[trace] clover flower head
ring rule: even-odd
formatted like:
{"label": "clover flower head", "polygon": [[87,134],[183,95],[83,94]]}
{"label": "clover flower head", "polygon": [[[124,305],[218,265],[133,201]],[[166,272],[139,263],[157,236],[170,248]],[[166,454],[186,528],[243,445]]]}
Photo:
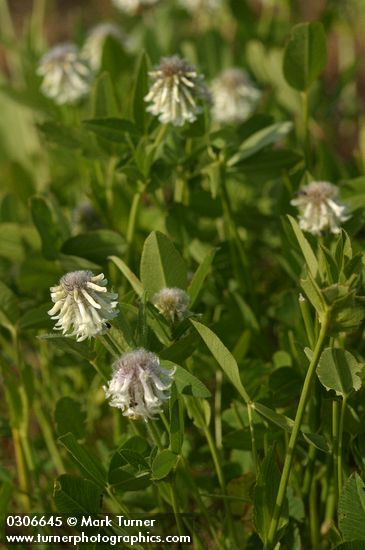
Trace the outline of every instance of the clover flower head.
{"label": "clover flower head", "polygon": [[92,76],[92,71],[86,60],[82,58],[76,46],[70,43],[58,44],[42,57],[38,65],[37,74],[43,77],[41,88],[42,93],[59,104],[74,103],[89,93]]}
{"label": "clover flower head", "polygon": [[350,218],[346,214],[346,206],[338,201],[338,188],[329,182],[321,181],[315,181],[301,188],[295,198],[290,202],[300,210],[299,221],[300,228],[315,235],[320,235],[323,230],[328,230],[336,235],[341,231],[340,224]]}
{"label": "clover flower head", "polygon": [[159,359],[157,355],[142,348],[124,354],[113,364],[113,375],[107,386],[103,388],[107,398],[111,397],[110,405],[119,408],[123,411],[123,415],[133,419],[137,419],[142,418],[146,421],[162,411],[163,403],[170,398],[170,390],[176,368],[168,370],[161,367]]}
{"label": "clover flower head", "polygon": [[108,37],[111,37],[118,42],[121,46],[126,47],[127,45],[126,37],[118,25],[111,23],[102,23],[92,28],[88,35],[82,50],[82,57],[87,60],[90,66],[94,71],[98,71],[101,66],[104,43]]}
{"label": "clover flower head", "polygon": [[192,13],[201,10],[208,11],[212,11],[218,8],[222,2],[222,0],[180,0],[180,4],[187,10]]}
{"label": "clover flower head", "polygon": [[180,321],[184,319],[189,312],[188,308],[189,304],[189,296],[183,289],[171,287],[173,288],[164,288],[154,295],[152,299],[153,304],[166,319],[173,323],[177,320]]}
{"label": "clover flower head", "polygon": [[58,285],[50,288],[51,298],[54,303],[53,308],[47,312],[52,318],[57,320],[54,330],[61,330],[64,335],[75,336],[79,343],[89,337],[95,336],[104,332],[107,327],[107,321],[117,316],[118,311],[116,311],[118,294],[107,291],[107,279],[101,274],[94,276],[91,271],[82,270],[67,273],[61,278]]}
{"label": "clover flower head", "polygon": [[196,120],[196,115],[203,110],[197,104],[198,99],[207,99],[207,90],[204,84],[204,77],[197,73],[196,69],[178,55],[173,55],[175,56],[162,58],[158,67],[153,70],[149,74],[153,82],[148,94],[144,98],[146,102],[151,102],[151,105],[146,110],[159,117],[160,122],[165,123],[171,123],[176,126],[181,126],[186,122],[192,122]]}
{"label": "clover flower head", "polygon": [[261,92],[253,85],[248,75],[245,71],[238,68],[229,68],[222,72],[221,75],[212,82],[211,87],[212,98],[213,102],[212,115],[215,120],[219,122],[238,123],[242,122],[248,118],[254,110],[261,96]]}
{"label": "clover flower head", "polygon": [[152,6],[160,0],[112,0],[113,4],[119,9],[130,15],[135,15],[139,13],[145,9]]}

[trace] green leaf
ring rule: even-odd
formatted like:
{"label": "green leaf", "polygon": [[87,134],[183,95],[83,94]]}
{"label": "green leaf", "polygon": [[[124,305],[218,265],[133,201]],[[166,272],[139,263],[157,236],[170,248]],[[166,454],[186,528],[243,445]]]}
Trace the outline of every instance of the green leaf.
{"label": "green leaf", "polygon": [[19,383],[19,378],[14,371],[9,369],[3,362],[0,365],[4,382],[3,387],[10,419],[10,423],[13,428],[20,428],[24,419],[24,408],[21,393],[19,390],[21,387]]}
{"label": "green leaf", "polygon": [[0,490],[0,510],[1,510],[3,514],[10,513],[10,507],[13,495],[14,488],[11,482],[9,481],[3,480]]}
{"label": "green leaf", "polygon": [[78,443],[75,437],[72,433],[67,433],[59,438],[60,443],[65,447],[79,465],[86,473],[99,487],[104,488],[106,479],[106,473],[99,460],[92,455],[90,451],[86,449]]}
{"label": "green leaf", "polygon": [[136,128],[133,122],[125,119],[113,117],[108,118],[96,118],[83,121],[83,123],[87,130],[91,131],[99,137],[115,143],[124,143],[126,138],[125,134],[136,134]]}
{"label": "green leaf", "polygon": [[252,408],[263,417],[287,432],[290,433],[294,425],[294,421],[287,417],[274,411],[268,407],[260,403],[252,403]]}
{"label": "green leaf", "polygon": [[[291,433],[294,423],[294,421],[288,417],[275,411],[264,405],[260,403],[252,403],[252,408],[264,418],[288,433]],[[301,431],[302,435],[307,442],[319,450],[323,452],[327,452],[329,451],[327,443],[323,436],[305,431],[302,429]]]}
{"label": "green leaf", "polygon": [[126,250],[126,244],[124,239],[119,233],[106,229],[100,229],[72,237],[63,243],[61,250],[63,253],[81,257],[97,263],[104,263],[109,255],[123,255]]}
{"label": "green leaf", "polygon": [[[263,461],[260,470],[254,490],[254,523],[261,540],[266,544],[271,521],[276,503],[276,499],[280,481],[280,475],[278,467],[275,460],[275,454],[272,448]],[[286,497],[280,518],[279,529],[288,522],[288,503]]]}
{"label": "green leaf", "polygon": [[286,79],[290,86],[300,91],[306,91],[319,75],[325,66],[327,58],[326,47],[326,37],[321,23],[317,22],[301,23],[293,27],[289,41],[285,49],[283,61],[283,71]]}
{"label": "green leaf", "polygon": [[296,220],[292,217],[288,215],[288,218],[298,242],[310,273],[314,277],[316,277],[318,270],[318,262],[316,257],[309,243],[305,237]]}
{"label": "green leaf", "polygon": [[98,514],[100,511],[102,493],[96,485],[90,481],[82,478],[70,475],[64,474],[56,480],[54,488],[54,500],[58,510],[63,514],[83,515],[86,514]]}
{"label": "green leaf", "polygon": [[191,322],[224,372],[246,403],[250,402],[250,398],[241,381],[238,366],[236,360],[214,332],[204,325],[196,321],[191,320]]}
{"label": "green leaf", "polygon": [[65,353],[70,353],[77,356],[87,360],[91,361],[94,355],[94,354],[90,349],[88,345],[84,342],[76,342],[76,340],[71,337],[63,336],[58,333],[51,333],[49,334],[44,334],[37,336],[38,339],[43,340],[52,340],[52,345],[57,347]]}
{"label": "green leaf", "polygon": [[327,309],[327,305],[322,292],[315,280],[309,272],[308,275],[305,279],[300,280],[301,285],[308,299],[311,303],[315,309],[318,315],[321,322]]}
{"label": "green leaf", "polygon": [[143,286],[138,277],[134,274],[123,260],[115,256],[109,256],[108,259],[112,261],[118,268],[123,274],[129,282],[139,297],[141,297],[143,293]]}
{"label": "green leaf", "polygon": [[338,348],[326,348],[320,357],[317,369],[317,376],[324,387],[328,390],[334,390],[337,395],[344,397],[349,395],[354,391],[359,391],[362,382],[358,374],[362,369],[363,365],[359,363],[352,354],[345,350]]}
{"label": "green leaf", "polygon": [[169,450],[166,449],[157,454],[152,464],[152,470],[153,476],[155,480],[159,480],[165,478],[171,471],[175,466],[179,457],[176,454]]}
{"label": "green leaf", "polygon": [[97,79],[93,90],[92,99],[92,108],[93,118],[113,117],[118,116],[119,110],[112,81],[108,72],[103,72]]}
{"label": "green leaf", "polygon": [[215,256],[217,249],[213,248],[206,254],[202,262],[199,266],[194,275],[188,289],[188,293],[190,297],[190,307],[192,307],[196,301],[198,297],[205,280],[209,272]]}
{"label": "green leaf", "polygon": [[0,258],[4,258],[12,262],[16,262],[21,261],[24,257],[24,248],[22,240],[22,230],[21,226],[15,223],[0,223],[0,232],[1,236],[0,243]]}
{"label": "green leaf", "polygon": [[163,288],[168,287],[176,287],[186,289],[187,285],[187,269],[185,263],[180,254],[167,236],[159,232],[153,231],[147,238],[144,244],[141,260],[140,276],[144,288],[150,298],[157,292]]}
{"label": "green leaf", "polygon": [[302,429],[302,434],[304,438],[306,441],[317,449],[323,452],[328,453],[329,451],[329,447],[324,437],[319,434],[314,433],[306,432]]}
{"label": "green leaf", "polygon": [[134,120],[138,128],[144,130],[146,122],[147,116],[146,107],[146,103],[144,99],[148,91],[148,59],[146,53],[143,51],[138,62],[137,73],[133,94],[133,114]]}
{"label": "green leaf", "polygon": [[85,426],[86,416],[81,407],[80,403],[71,398],[66,396],[58,400],[55,410],[55,420],[57,428],[57,432],[60,436],[70,432],[78,439],[83,438],[85,434]]}
{"label": "green leaf", "polygon": [[54,323],[50,318],[47,313],[51,307],[51,303],[49,302],[35,308],[28,309],[18,320],[17,326],[21,330],[27,330],[43,328],[50,329],[53,327]]}
{"label": "green leaf", "polygon": [[216,198],[220,186],[222,174],[222,164],[220,160],[209,164],[202,169],[202,174],[206,174],[209,178],[209,182],[212,198]]}
{"label": "green leaf", "polygon": [[281,122],[271,125],[256,132],[248,137],[240,146],[238,152],[227,161],[227,166],[232,166],[245,159],[252,156],[263,148],[276,142],[288,134],[292,130],[293,124],[288,121],[286,122]]}
{"label": "green leaf", "polygon": [[170,430],[169,435],[171,451],[176,454],[180,454],[184,439],[184,409],[182,400],[179,396],[177,392],[176,386],[172,385],[171,397],[169,402]]}
{"label": "green leaf", "polygon": [[31,198],[31,211],[33,222],[37,229],[41,239],[43,256],[49,260],[53,260],[57,258],[62,241],[62,236],[54,215],[53,210],[49,201],[43,197],[36,196]]}
{"label": "green leaf", "polygon": [[363,481],[357,473],[355,473],[349,477],[344,486],[339,500],[338,513],[340,530],[345,541],[352,541],[356,539],[360,539],[365,540],[365,485]]}
{"label": "green leaf", "polygon": [[65,149],[81,149],[83,145],[82,135],[80,131],[81,130],[77,131],[77,129],[60,123],[60,122],[48,121],[37,125],[40,131],[44,134],[46,138],[49,142],[58,146]]}
{"label": "green leaf", "polygon": [[[211,397],[211,393],[205,385],[197,378],[181,366],[176,365],[176,369],[174,379],[177,389],[180,394],[192,396],[199,398],[207,398]],[[161,361],[161,365],[168,363],[165,361]]]}
{"label": "green leaf", "polygon": [[110,472],[108,481],[112,485],[114,490],[120,494],[124,495],[126,491],[142,491],[146,489],[150,484],[150,472],[145,472],[138,475],[133,475],[129,473],[125,469],[121,468],[116,468]]}
{"label": "green leaf", "polygon": [[11,289],[6,286],[1,280],[0,283],[0,324],[8,328],[12,327],[16,322],[19,315],[18,300],[16,296]]}
{"label": "green leaf", "polygon": [[338,545],[334,547],[335,549],[336,550],[365,550],[365,540],[354,540],[350,542],[345,542]]}
{"label": "green leaf", "polygon": [[148,469],[148,465],[146,459],[140,454],[134,450],[127,448],[122,447],[118,451],[123,460],[125,460],[127,464],[131,465],[136,471],[144,470]]}

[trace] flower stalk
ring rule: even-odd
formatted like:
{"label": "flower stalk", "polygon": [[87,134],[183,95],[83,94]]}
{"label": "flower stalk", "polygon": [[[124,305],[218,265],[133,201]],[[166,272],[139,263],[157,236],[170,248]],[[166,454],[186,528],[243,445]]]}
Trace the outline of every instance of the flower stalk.
{"label": "flower stalk", "polygon": [[316,369],[328,335],[330,319],[329,311],[327,311],[322,323],[318,339],[316,343],[306,376],[301,394],[295,419],[293,427],[289,441],[277,496],[274,512],[271,522],[266,546],[266,550],[270,550],[274,547],[283,505],[286,494],[287,487],[292,467],[295,450],[307,403],[313,379],[315,375]]}

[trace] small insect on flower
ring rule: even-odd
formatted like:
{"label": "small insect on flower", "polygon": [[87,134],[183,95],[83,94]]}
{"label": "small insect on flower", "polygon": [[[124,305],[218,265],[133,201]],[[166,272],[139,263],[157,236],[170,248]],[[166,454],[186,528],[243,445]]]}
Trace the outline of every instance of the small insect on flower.
{"label": "small insect on flower", "polygon": [[64,43],[56,46],[43,56],[38,64],[37,74],[43,77],[43,81],[41,85],[41,90],[44,95],[52,99],[59,104],[74,103],[89,93],[92,76],[92,72],[86,60],[82,58],[76,46],[70,43]]}
{"label": "small insect on flower", "polygon": [[162,58],[159,66],[149,73],[153,83],[148,94],[144,98],[146,102],[152,103],[146,110],[159,117],[160,122],[165,123],[171,123],[176,126],[181,126],[186,122],[192,122],[196,120],[197,114],[201,112],[202,108],[196,104],[199,99],[208,99],[208,91],[204,83],[204,76],[197,73],[196,69],[185,60],[176,55],[175,56]]}
{"label": "small insect on flower", "polygon": [[130,15],[136,15],[143,11],[144,9],[152,6],[160,0],[112,0],[113,4],[119,9]]}
{"label": "small insect on flower", "polygon": [[103,386],[107,398],[111,397],[110,405],[119,408],[123,411],[123,415],[133,419],[138,419],[142,418],[146,421],[162,411],[163,403],[170,398],[170,390],[176,368],[168,370],[160,366],[160,362],[158,356],[142,348],[140,348],[122,355],[113,365],[113,375],[107,386]]}
{"label": "small insect on flower", "polygon": [[152,301],[154,305],[163,316],[172,323],[176,321],[181,321],[188,315],[189,297],[185,291],[179,288],[163,288],[153,296]]}
{"label": "small insect on flower", "polygon": [[346,214],[346,206],[338,201],[338,188],[329,182],[321,181],[313,182],[299,190],[297,197],[292,200],[291,204],[300,210],[299,223],[301,229],[315,235],[320,235],[324,230],[328,230],[336,235],[341,231],[340,224],[350,218]]}
{"label": "small insect on flower", "polygon": [[212,114],[214,119],[219,122],[236,123],[244,122],[254,111],[261,96],[261,92],[253,85],[248,75],[245,71],[238,68],[229,68],[221,73],[221,75],[213,81],[210,88],[213,102]]}
{"label": "small insect on flower", "polygon": [[76,336],[77,341],[81,342],[87,338],[103,333],[107,327],[107,321],[112,319],[118,315],[117,306],[117,293],[108,292],[106,286],[108,281],[104,277],[104,273],[94,276],[91,271],[81,270],[67,273],[61,278],[58,285],[50,288],[51,298],[55,305],[48,312],[52,319],[58,319],[54,328],[70,336]]}
{"label": "small insect on flower", "polygon": [[118,25],[111,23],[102,23],[92,28],[88,35],[82,50],[82,56],[89,64],[94,71],[98,71],[101,67],[103,50],[104,44],[108,37],[112,38],[124,48],[127,48],[127,38]]}

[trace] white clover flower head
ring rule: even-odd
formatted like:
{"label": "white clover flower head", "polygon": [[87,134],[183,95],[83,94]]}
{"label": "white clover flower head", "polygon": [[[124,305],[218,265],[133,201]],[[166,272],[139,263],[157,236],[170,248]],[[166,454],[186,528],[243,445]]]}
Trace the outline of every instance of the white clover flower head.
{"label": "white clover flower head", "polygon": [[111,0],[115,7],[126,13],[130,15],[135,15],[139,13],[145,9],[152,6],[160,0]]}
{"label": "white clover flower head", "polygon": [[101,274],[94,276],[91,271],[82,270],[67,273],[61,278],[58,285],[50,288],[51,298],[55,305],[48,312],[52,319],[57,319],[55,330],[61,330],[64,335],[75,336],[78,342],[103,333],[107,327],[107,321],[117,316],[118,295],[107,290],[107,279]]}
{"label": "white clover flower head", "polygon": [[188,11],[193,13],[201,10],[206,11],[212,11],[218,8],[221,4],[223,0],[180,0],[180,4]]}
{"label": "white clover flower head", "polygon": [[124,354],[113,364],[113,375],[107,386],[103,387],[107,398],[111,397],[110,405],[119,408],[123,411],[123,415],[133,419],[138,419],[142,418],[146,421],[161,412],[164,402],[170,398],[170,390],[176,368],[169,370],[161,367],[159,359],[157,355],[142,348]]}
{"label": "white clover flower head", "polygon": [[220,76],[213,81],[210,88],[213,102],[212,115],[215,120],[219,122],[236,123],[244,122],[254,111],[261,96],[261,92],[253,85],[246,71],[238,68],[229,68],[222,72]]}
{"label": "white clover flower head", "polygon": [[127,38],[119,26],[113,23],[102,23],[92,28],[88,35],[82,50],[82,57],[87,60],[90,66],[94,71],[98,71],[101,66],[104,43],[108,37],[111,37],[117,41],[122,47],[127,48]]}
{"label": "white clover flower head", "polygon": [[339,192],[338,188],[329,182],[321,181],[314,181],[300,189],[296,197],[290,202],[300,210],[299,221],[300,228],[315,235],[320,235],[324,230],[328,230],[336,235],[341,231],[340,224],[350,218],[346,214],[346,206],[338,201],[338,196]]}
{"label": "white clover flower head", "polygon": [[146,110],[159,117],[160,122],[165,123],[171,123],[176,126],[181,126],[186,122],[194,122],[198,113],[203,110],[197,104],[197,99],[207,99],[207,90],[204,84],[204,76],[197,73],[196,69],[178,55],[173,55],[175,56],[162,58],[158,67],[153,70],[149,74],[153,82],[148,94],[144,98],[146,102],[151,102],[151,105]]}
{"label": "white clover flower head", "polygon": [[168,287],[162,289],[152,297],[152,302],[161,314],[168,320],[173,323],[176,321],[181,321],[188,315],[189,297],[187,293],[182,289],[173,287],[169,288]]}
{"label": "white clover flower head", "polygon": [[82,58],[76,46],[70,43],[58,44],[42,57],[38,65],[37,74],[43,77],[41,88],[42,93],[59,104],[70,104],[74,103],[89,93],[92,76],[92,71],[86,60]]}

